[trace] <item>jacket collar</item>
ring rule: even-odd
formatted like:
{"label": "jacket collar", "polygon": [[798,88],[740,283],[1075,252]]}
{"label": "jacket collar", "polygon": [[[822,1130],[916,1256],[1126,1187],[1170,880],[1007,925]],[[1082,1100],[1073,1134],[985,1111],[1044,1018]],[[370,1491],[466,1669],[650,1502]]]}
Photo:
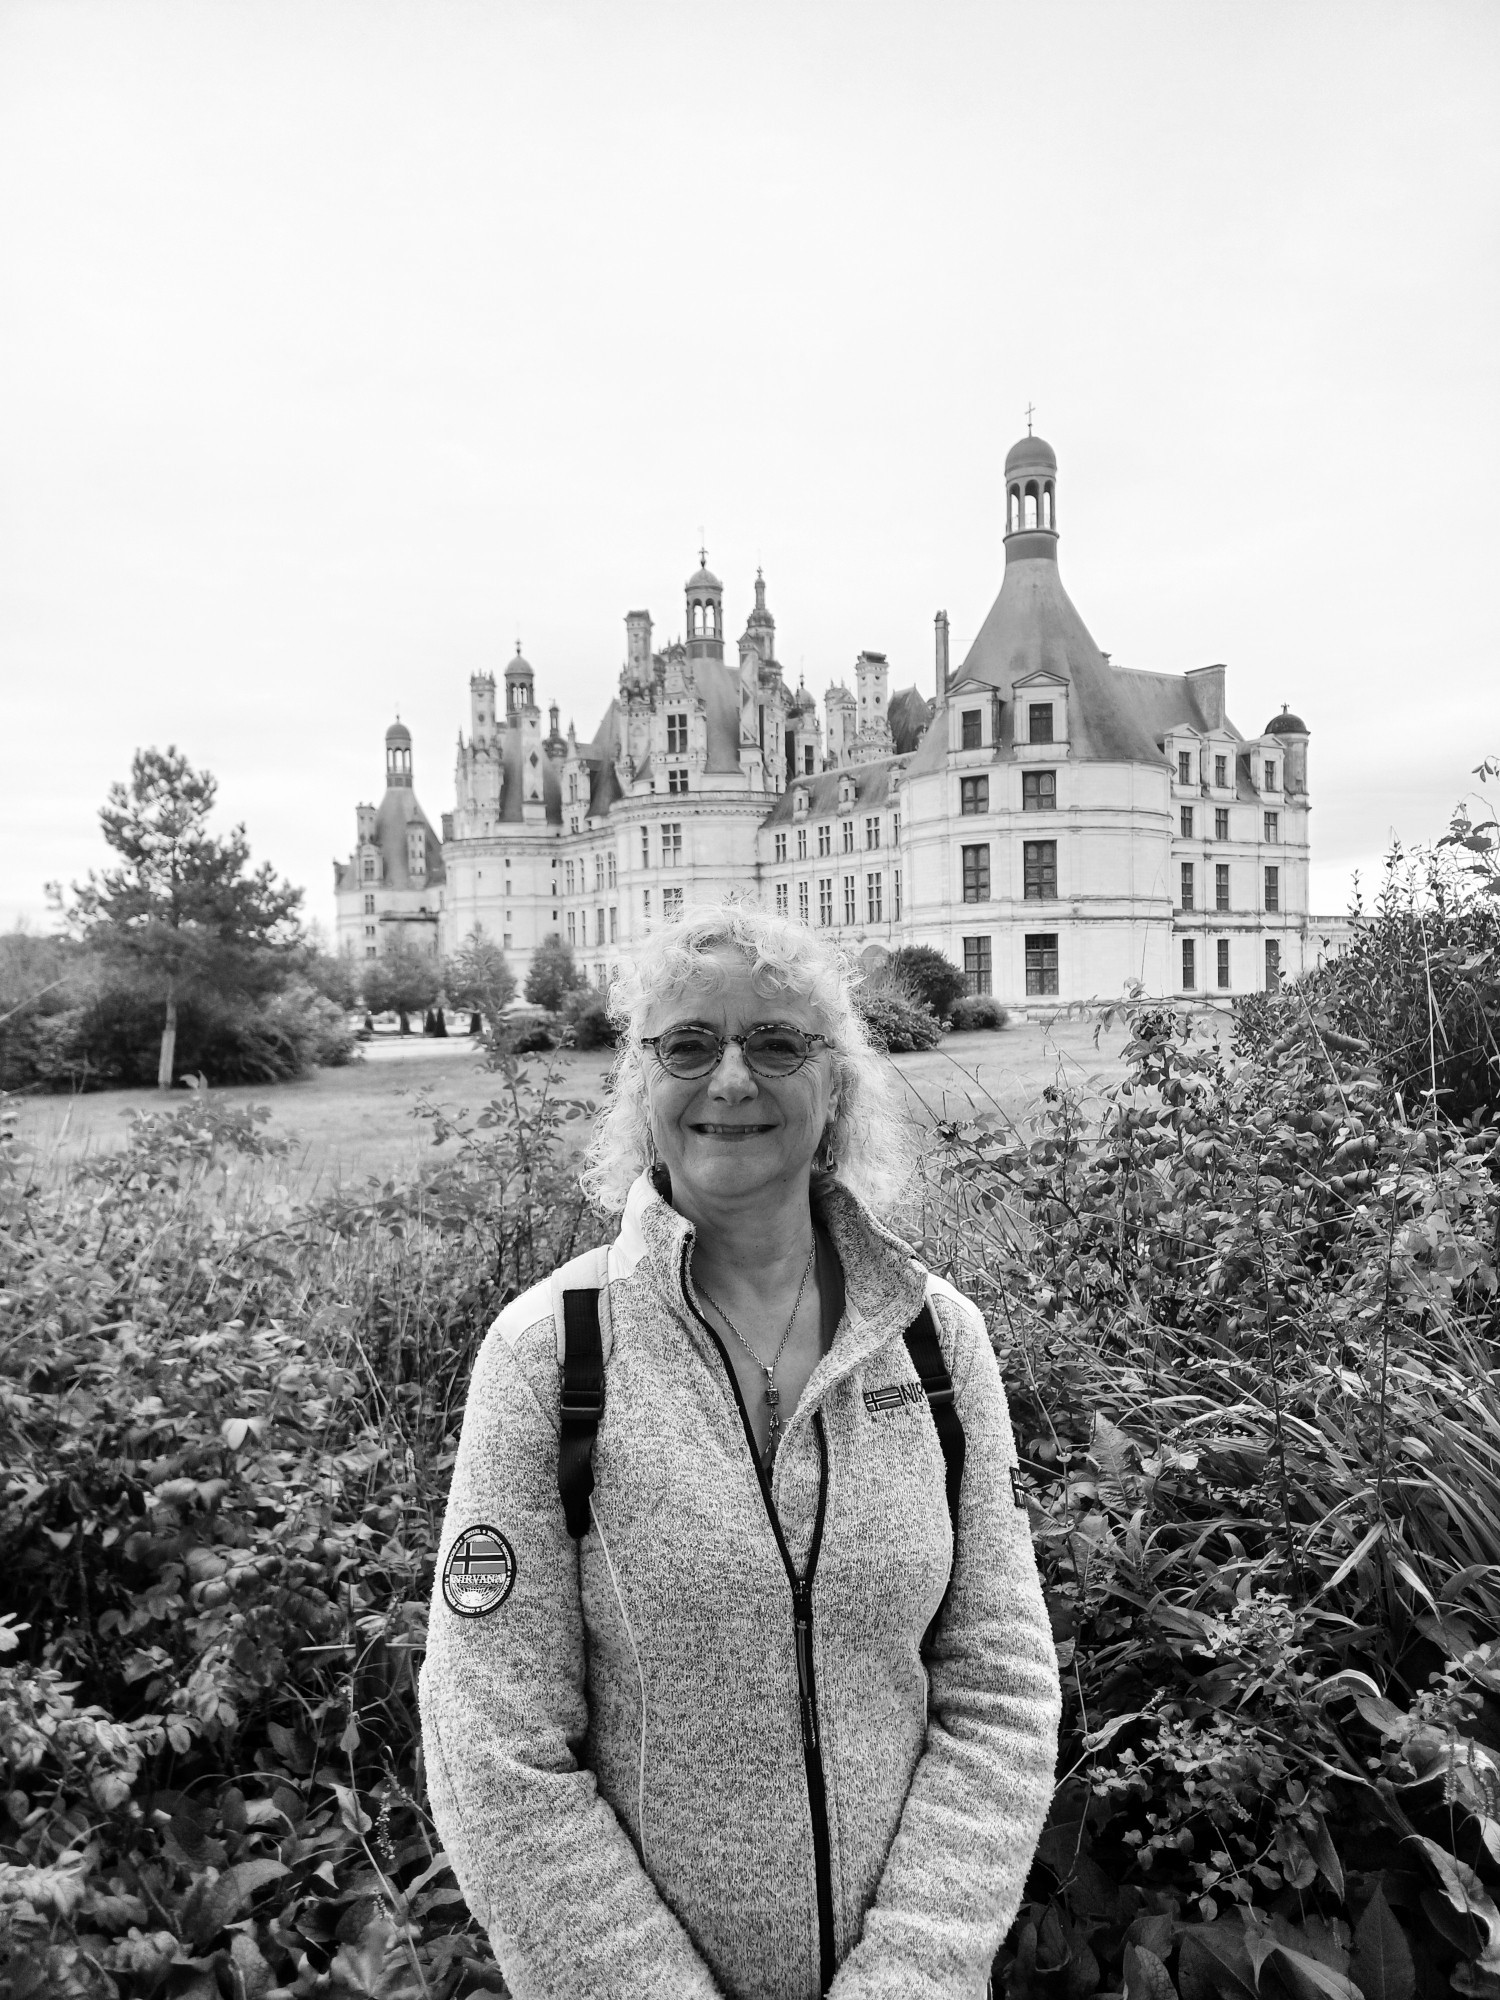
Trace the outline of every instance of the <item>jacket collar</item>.
{"label": "jacket collar", "polygon": [[[856,1196],[833,1176],[814,1176],[812,1195],[813,1210],[827,1230],[843,1268],[846,1310],[831,1352],[821,1360],[798,1410],[812,1406],[836,1382],[894,1336],[900,1334],[921,1309],[927,1277],[908,1244],[885,1227]],[[610,1279],[627,1277],[644,1263],[658,1292],[695,1331],[698,1321],[683,1290],[682,1275],[695,1233],[694,1226],[662,1197],[648,1175],[642,1172],[631,1187],[610,1262]]]}

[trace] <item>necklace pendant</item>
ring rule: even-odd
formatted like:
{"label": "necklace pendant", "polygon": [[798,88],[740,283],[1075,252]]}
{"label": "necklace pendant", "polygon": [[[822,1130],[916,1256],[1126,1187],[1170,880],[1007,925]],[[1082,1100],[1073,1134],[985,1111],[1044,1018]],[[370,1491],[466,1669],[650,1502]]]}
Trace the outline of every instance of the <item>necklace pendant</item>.
{"label": "necklace pendant", "polygon": [[779,1391],[772,1382],[768,1381],[765,1392],[767,1404],[771,1411],[774,1419],[779,1402]]}

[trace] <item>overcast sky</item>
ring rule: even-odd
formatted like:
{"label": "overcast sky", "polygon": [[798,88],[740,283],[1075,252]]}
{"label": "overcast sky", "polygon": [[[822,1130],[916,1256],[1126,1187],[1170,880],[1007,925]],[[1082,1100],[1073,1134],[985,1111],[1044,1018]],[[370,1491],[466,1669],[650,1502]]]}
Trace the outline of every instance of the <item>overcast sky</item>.
{"label": "overcast sky", "polygon": [[889,653],[895,684],[932,689],[932,615],[946,607],[961,660],[1003,575],[1001,463],[1030,402],[1058,457],[1062,576],[1096,640],[1124,665],[1170,671],[1227,661],[1230,719],[1251,735],[1286,701],[1310,724],[1315,906],[1333,911],[1390,838],[1431,839],[1500,733],[1495,550],[1500,543],[1500,5],[1483,4],[879,4],[466,4],[464,0],[0,0],[0,642],[7,780],[0,792],[0,922],[47,922],[42,884],[104,861],[96,810],[137,746],[172,742],[219,777],[222,810],[332,924],[331,859],[353,846],[355,802],[380,797],[383,732],[397,709],[414,732],[417,794],[432,820],[452,805],[455,732],[467,726],[468,676],[525,645],[540,696],[591,735],[613,692],[632,606],[676,636],[701,525],[737,636],[763,563],[782,662],[819,695],[866,646]]}

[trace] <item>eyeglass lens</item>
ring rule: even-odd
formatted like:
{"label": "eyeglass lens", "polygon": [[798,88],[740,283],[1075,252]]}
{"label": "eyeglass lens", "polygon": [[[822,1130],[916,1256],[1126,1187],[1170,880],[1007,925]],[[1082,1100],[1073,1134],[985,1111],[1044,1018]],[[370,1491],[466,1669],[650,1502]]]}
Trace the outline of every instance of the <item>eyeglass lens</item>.
{"label": "eyeglass lens", "polygon": [[[755,1027],[743,1038],[742,1047],[747,1065],[753,1072],[767,1076],[791,1075],[807,1058],[813,1044],[796,1028],[773,1026]],[[664,1067],[677,1076],[687,1078],[704,1075],[716,1067],[726,1044],[709,1029],[686,1026],[666,1031],[657,1041],[657,1054]]]}

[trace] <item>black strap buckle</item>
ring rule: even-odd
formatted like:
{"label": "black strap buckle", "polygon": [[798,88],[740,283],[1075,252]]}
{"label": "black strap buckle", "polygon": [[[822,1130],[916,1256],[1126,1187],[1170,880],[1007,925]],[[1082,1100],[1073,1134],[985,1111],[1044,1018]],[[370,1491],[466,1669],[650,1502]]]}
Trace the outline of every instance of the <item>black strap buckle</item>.
{"label": "black strap buckle", "polygon": [[560,1391],[560,1413],[563,1421],[597,1423],[603,1412],[605,1400],[603,1384],[577,1384],[564,1381]]}

